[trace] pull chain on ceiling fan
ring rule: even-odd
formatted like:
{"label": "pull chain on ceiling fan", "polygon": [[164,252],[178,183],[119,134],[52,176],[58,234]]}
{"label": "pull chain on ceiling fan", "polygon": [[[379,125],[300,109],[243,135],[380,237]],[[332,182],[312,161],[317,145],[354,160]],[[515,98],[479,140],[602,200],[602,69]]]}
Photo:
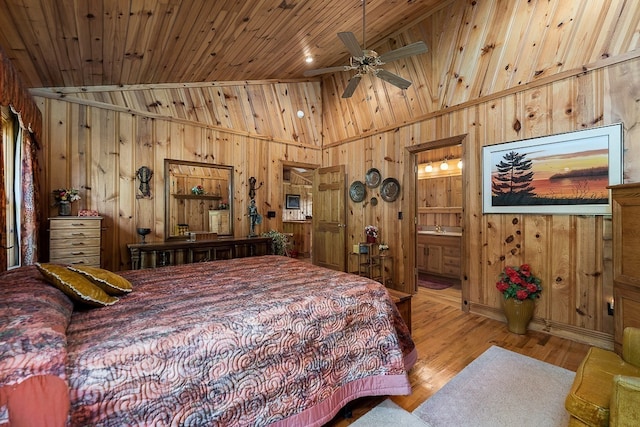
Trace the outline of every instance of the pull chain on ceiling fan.
{"label": "pull chain on ceiling fan", "polygon": [[402,89],[407,89],[412,83],[412,82],[379,67],[389,62],[427,52],[427,47],[424,42],[420,41],[388,52],[381,55],[374,51],[366,49],[366,40],[365,36],[366,26],[366,0],[362,0],[363,18],[363,47],[361,48],[355,36],[352,32],[338,32],[338,36],[352,56],[349,61],[349,65],[331,67],[313,70],[309,70],[303,73],[307,77],[336,72],[356,70],[356,74],[350,79],[341,98],[348,98],[352,96],[360,81],[363,75],[368,74],[372,74],[379,78]]}

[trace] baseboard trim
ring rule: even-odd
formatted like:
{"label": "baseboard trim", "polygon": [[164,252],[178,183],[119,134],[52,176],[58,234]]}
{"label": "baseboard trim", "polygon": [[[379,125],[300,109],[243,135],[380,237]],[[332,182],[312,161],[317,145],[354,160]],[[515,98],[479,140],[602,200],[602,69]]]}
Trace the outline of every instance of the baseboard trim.
{"label": "baseboard trim", "polygon": [[[528,327],[532,330],[547,333],[551,335],[594,346],[609,350],[614,350],[614,335],[591,330],[535,317]],[[497,308],[470,302],[469,305],[469,312],[506,323],[502,310]]]}

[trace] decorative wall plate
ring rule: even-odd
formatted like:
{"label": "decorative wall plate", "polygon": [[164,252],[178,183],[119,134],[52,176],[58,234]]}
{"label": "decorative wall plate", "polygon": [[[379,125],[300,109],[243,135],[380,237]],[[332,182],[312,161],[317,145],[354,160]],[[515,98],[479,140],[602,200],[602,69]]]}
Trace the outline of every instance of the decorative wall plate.
{"label": "decorative wall plate", "polygon": [[365,180],[367,187],[371,188],[375,188],[379,186],[381,181],[381,175],[378,169],[374,168],[372,168],[367,171],[365,178]]}
{"label": "decorative wall plate", "polygon": [[394,178],[386,178],[382,183],[380,194],[382,199],[387,202],[392,202],[396,200],[399,195],[400,191],[400,185],[398,181]]}
{"label": "decorative wall plate", "polygon": [[354,181],[351,185],[349,191],[349,195],[352,201],[357,202],[362,202],[366,195],[366,188],[364,184],[360,181]]}

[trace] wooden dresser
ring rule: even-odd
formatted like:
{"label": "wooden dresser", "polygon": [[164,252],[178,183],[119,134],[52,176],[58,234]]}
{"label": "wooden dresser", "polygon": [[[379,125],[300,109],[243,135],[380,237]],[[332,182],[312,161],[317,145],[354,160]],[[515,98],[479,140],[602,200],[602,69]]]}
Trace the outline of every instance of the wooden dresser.
{"label": "wooden dresser", "polygon": [[640,327],[640,189],[640,183],[611,186],[612,203],[613,249],[613,265],[614,323],[614,348],[619,354],[621,351],[623,328],[629,326]]}
{"label": "wooden dresser", "polygon": [[61,216],[49,218],[50,226],[50,243],[49,262],[53,263],[83,265],[101,267],[101,225],[102,217],[96,217]]}
{"label": "wooden dresser", "polygon": [[130,252],[132,270],[207,261],[265,255],[271,252],[271,237],[245,237],[239,238],[223,237],[213,240],[192,241],[178,240],[130,244],[126,245]]}

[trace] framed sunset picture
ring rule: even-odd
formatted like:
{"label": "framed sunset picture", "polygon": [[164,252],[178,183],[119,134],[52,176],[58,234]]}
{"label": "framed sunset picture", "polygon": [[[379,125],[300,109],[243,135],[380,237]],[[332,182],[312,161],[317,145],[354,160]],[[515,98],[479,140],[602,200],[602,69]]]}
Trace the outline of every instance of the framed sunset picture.
{"label": "framed sunset picture", "polygon": [[622,123],[608,126],[483,147],[483,213],[573,214],[578,215],[607,215],[612,213],[608,186],[622,183],[622,170],[623,136]]}

